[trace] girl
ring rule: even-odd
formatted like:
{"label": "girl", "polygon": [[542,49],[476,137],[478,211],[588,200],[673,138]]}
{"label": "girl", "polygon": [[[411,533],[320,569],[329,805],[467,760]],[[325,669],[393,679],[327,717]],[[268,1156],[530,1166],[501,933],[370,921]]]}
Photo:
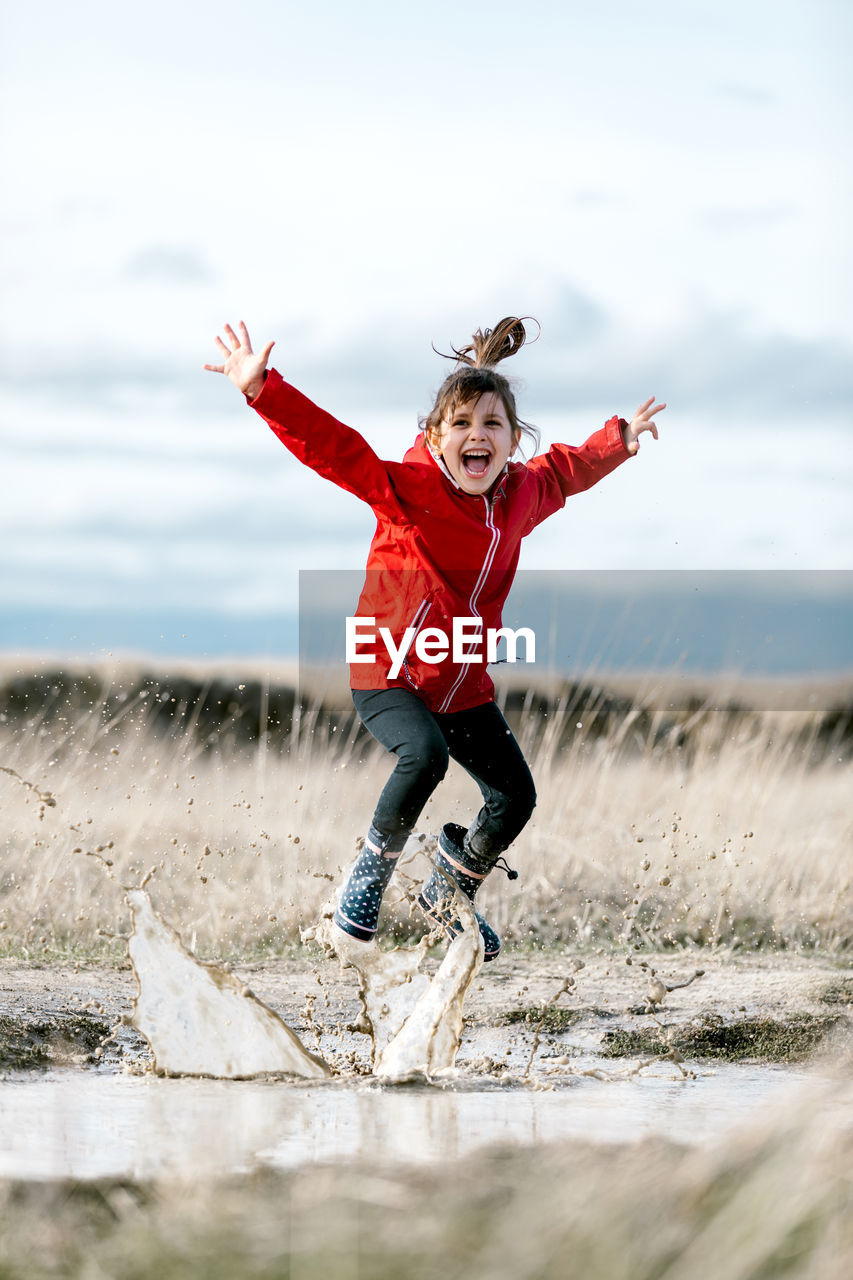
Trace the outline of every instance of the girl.
{"label": "girl", "polygon": [[[351,667],[352,696],[358,714],[369,731],[398,761],[381,794],[361,852],[343,890],[333,921],[348,937],[369,943],[376,932],[380,903],[398,857],[424,805],[445,774],[451,756],[475,778],[483,797],[483,806],[468,828],[450,822],[441,829],[435,868],[418,896],[424,913],[452,936],[461,928],[450,907],[449,887],[454,884],[470,899],[528,821],[536,801],[533,780],[520,749],[494,699],[494,687],[485,670],[481,640],[485,631],[498,628],[517,565],[522,538],[563,506],[567,497],[590,487],[638,450],[642,431],[658,438],[654,415],[666,407],[649,398],[629,421],[614,416],[580,448],[560,444],[524,463],[512,461],[524,433],[537,436],[518,415],[513,390],[496,366],[521,348],[526,338],[523,321],[510,316],[454,353],[456,364],[441,386],[420,435],[401,462],[381,461],[361,436],[317,407],[267,366],[273,342],[254,354],[245,324],[215,339],[224,363],[204,368],[227,375],[296,458],[368,503],[378,519],[356,617],[364,619],[362,636],[383,628],[394,652],[357,652]],[[441,641],[453,632],[453,619],[466,619],[467,650],[452,652]],[[485,920],[477,914],[486,961],[497,957],[501,942]]]}

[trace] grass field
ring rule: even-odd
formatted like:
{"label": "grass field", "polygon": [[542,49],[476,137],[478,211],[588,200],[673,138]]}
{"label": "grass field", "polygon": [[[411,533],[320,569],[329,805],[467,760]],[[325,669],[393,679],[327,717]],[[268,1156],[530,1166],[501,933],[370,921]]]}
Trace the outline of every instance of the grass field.
{"label": "grass field", "polygon": [[[44,692],[12,707],[0,729],[0,954],[37,958],[122,953],[126,916],[122,890],[155,868],[158,903],[201,954],[257,957],[279,954],[297,941],[354,855],[392,762],[356,729],[350,711],[316,697],[285,716],[294,694],[267,688],[260,727],[250,724],[241,694],[261,686],[232,680],[214,717],[187,680],[161,674],[157,684],[119,667],[74,684],[67,673],[47,677]],[[574,689],[504,695],[536,778],[539,800],[533,819],[510,852],[521,878],[513,885],[493,875],[479,898],[508,943],[524,946],[795,948],[842,956],[853,941],[851,762],[843,721],[831,701],[811,710],[806,696],[781,709],[752,693],[656,695],[640,684],[631,690]],[[466,774],[453,766],[423,815],[386,899],[385,925],[401,938],[422,928],[408,902],[428,868],[429,837],[447,820],[468,822],[478,807],[478,791]]]}

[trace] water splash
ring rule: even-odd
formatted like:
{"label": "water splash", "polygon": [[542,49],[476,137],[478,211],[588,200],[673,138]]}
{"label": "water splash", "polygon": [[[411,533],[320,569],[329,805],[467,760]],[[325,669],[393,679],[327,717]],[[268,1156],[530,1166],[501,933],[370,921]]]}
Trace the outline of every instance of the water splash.
{"label": "water splash", "polygon": [[[293,1031],[235,975],[218,966],[199,962],[182,942],[177,932],[158,916],[144,887],[127,890],[134,926],[127,945],[139,989],[129,1023],[145,1037],[152,1051],[155,1073],[238,1079],[272,1073],[320,1079],[333,1074],[323,1059],[307,1050]],[[374,943],[357,943],[334,926],[329,913],[310,935],[358,972],[363,1013],[360,1026],[371,1036],[373,1069],[376,1078],[389,1081],[430,1078],[453,1069],[461,1038],[463,1001],[483,959],[483,943],[470,902],[459,893],[454,907],[464,929],[450,943],[445,958],[432,978],[419,971],[429,945],[428,937],[412,948],[384,952]]]}
{"label": "water splash", "polygon": [[334,903],[328,904],[318,925],[304,934],[336,954],[343,965],[353,967],[359,975],[362,1012],[360,1026],[372,1036],[374,1074],[380,1079],[395,1081],[434,1076],[453,1069],[461,1038],[463,1001],[483,961],[483,943],[471,904],[463,894],[454,893],[454,909],[464,928],[450,943],[445,957],[432,979],[419,971],[430,941],[426,936],[416,947],[382,951],[375,941],[366,943],[351,938],[333,923]]}
{"label": "water splash", "polygon": [[257,998],[239,978],[219,966],[199,962],[183,944],[177,932],[158,917],[145,890],[136,887],[127,893],[135,926],[127,944],[139,989],[129,1023],[146,1038],[152,1050],[154,1070],[159,1074],[241,1079],[268,1073],[290,1074],[320,1080],[332,1074],[325,1061],[306,1050],[296,1035],[274,1011]]}

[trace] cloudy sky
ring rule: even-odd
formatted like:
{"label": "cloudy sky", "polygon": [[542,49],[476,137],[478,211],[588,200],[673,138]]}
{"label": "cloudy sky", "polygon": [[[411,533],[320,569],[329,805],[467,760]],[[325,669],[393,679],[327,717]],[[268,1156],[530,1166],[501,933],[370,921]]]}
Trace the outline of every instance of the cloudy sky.
{"label": "cloudy sky", "polygon": [[667,400],[660,441],[529,539],[522,564],[530,568],[847,569],[853,567],[851,184],[849,149],[853,7],[841,0],[663,0],[651,8],[627,0],[399,5],[388,0],[147,3],[143,8],[84,0],[35,5],[3,4],[2,114],[3,213],[0,424],[0,608],[22,620],[30,610],[81,608],[100,618],[102,647],[111,647],[110,611],[212,609],[247,617],[294,608],[298,569],[360,567],[374,522],[357,501],[301,470],[223,379],[201,372],[222,322],[244,318],[258,342],[275,337],[274,361],[286,377],[393,457],[401,456],[444,371],[430,344],[445,349],[507,313],[537,316],[543,336],[517,359],[521,411],[552,438],[578,443],[614,411],[627,416],[650,393]]}

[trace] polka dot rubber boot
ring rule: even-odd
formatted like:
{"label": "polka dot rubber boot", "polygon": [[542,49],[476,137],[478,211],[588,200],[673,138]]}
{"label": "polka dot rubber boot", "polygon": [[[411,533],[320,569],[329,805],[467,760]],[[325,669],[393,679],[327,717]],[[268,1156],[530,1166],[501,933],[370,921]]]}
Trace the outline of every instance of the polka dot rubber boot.
{"label": "polka dot rubber boot", "polygon": [[[456,937],[462,930],[461,923],[452,910],[452,893],[445,875],[472,901],[483,880],[495,863],[495,858],[481,858],[464,848],[466,829],[459,824],[449,823],[442,828],[436,860],[436,868],[423,886],[418,899],[419,905],[429,919],[441,925],[450,937]],[[484,944],[484,961],[491,961],[497,958],[501,947],[500,939],[494,930],[480,914],[474,912]]]}
{"label": "polka dot rubber boot", "polygon": [[382,897],[395,868],[399,852],[383,852],[383,844],[387,845],[388,839],[371,827],[362,849],[342,893],[340,902],[334,914],[334,922],[342,931],[359,940],[367,942],[373,939],[377,929],[379,913]]}

